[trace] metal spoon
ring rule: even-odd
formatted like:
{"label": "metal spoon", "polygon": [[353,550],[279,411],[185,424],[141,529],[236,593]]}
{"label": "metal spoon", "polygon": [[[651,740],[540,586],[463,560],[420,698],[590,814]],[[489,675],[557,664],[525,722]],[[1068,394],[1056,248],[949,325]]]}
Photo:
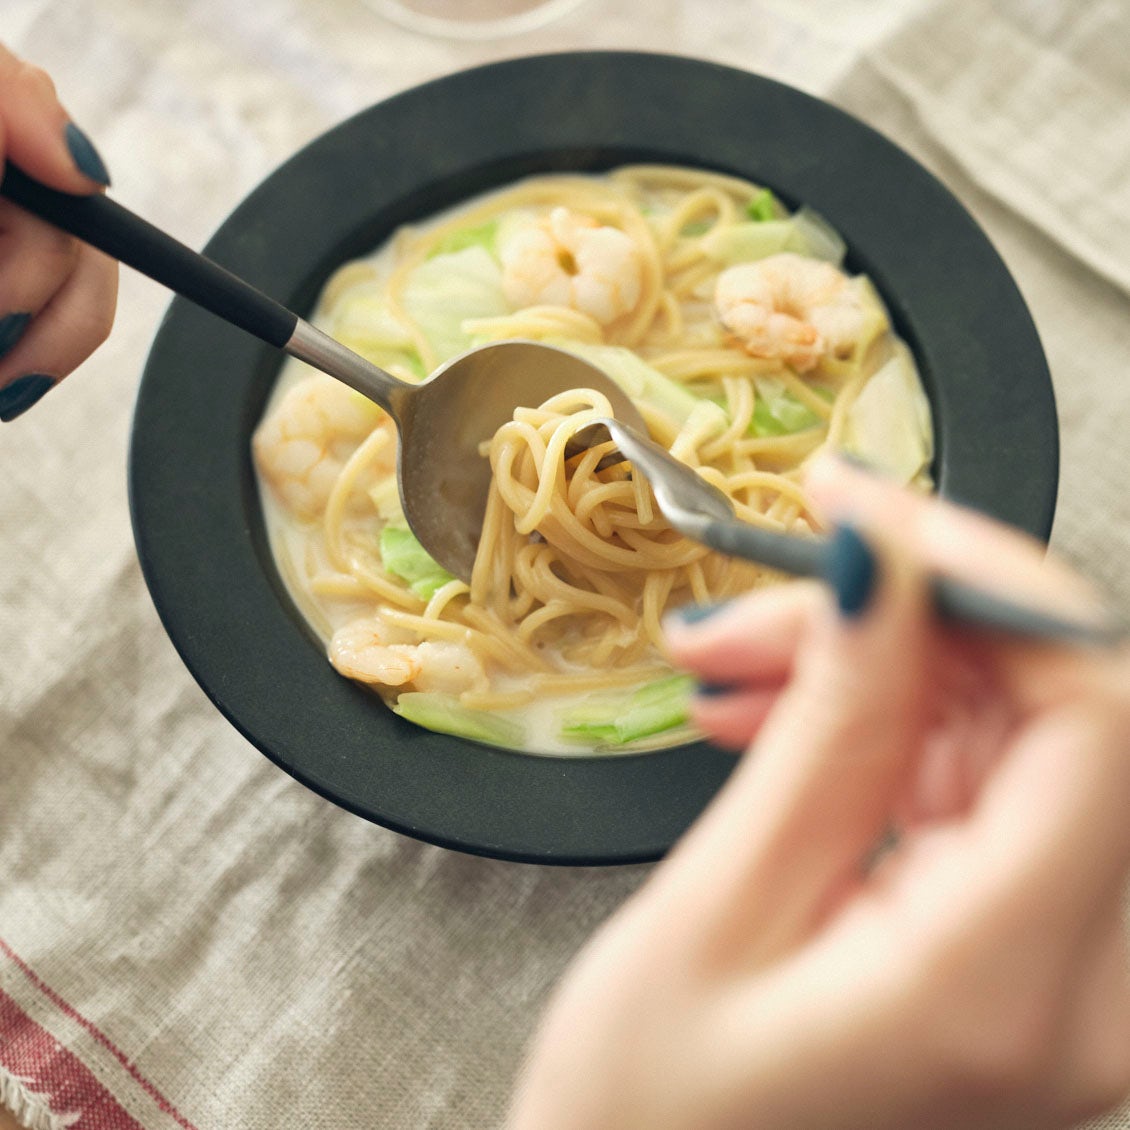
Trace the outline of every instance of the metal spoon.
{"label": "metal spoon", "polygon": [[[737,520],[732,502],[724,493],[627,422],[611,418],[597,420],[575,433],[573,451],[611,438],[621,454],[649,481],[661,512],[678,532],[726,555],[743,558],[792,575],[829,579],[831,568],[829,539],[793,535],[759,527]],[[1126,627],[1115,622],[1086,622],[1065,618],[1011,601],[947,576],[935,575],[930,578],[931,596],[937,613],[943,618],[1022,636],[1086,646],[1112,646],[1126,639]],[[601,462],[606,465],[611,457],[606,455]]]}
{"label": "metal spoon", "polygon": [[627,396],[599,369],[564,351],[533,342],[511,341],[487,345],[450,360],[418,386],[402,382],[347,348],[262,292],[103,195],[73,196],[50,189],[7,163],[0,192],[22,208],[144,274],[214,314],[340,380],[380,405],[395,420],[399,433],[398,481],[405,518],[427,552],[454,575],[469,581],[482,526],[490,478],[489,462],[479,454],[479,445],[511,417],[516,406],[537,406],[554,394],[578,388],[594,388],[608,397],[616,416],[644,430],[643,420]]}

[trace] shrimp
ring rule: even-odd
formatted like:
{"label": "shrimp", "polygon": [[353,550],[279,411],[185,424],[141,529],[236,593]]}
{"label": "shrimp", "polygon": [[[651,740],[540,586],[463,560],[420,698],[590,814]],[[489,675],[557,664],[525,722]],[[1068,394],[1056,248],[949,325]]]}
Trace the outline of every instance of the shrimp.
{"label": "shrimp", "polygon": [[812,369],[826,356],[849,357],[865,325],[865,293],[856,279],[851,279],[830,263],[787,252],[725,269],[717,279],[714,302],[721,323],[736,342],[751,356],[778,359],[801,373]]}
{"label": "shrimp", "polygon": [[481,661],[466,644],[445,640],[426,640],[420,643],[415,633],[391,624],[379,614],[346,623],[334,633],[329,646],[329,657],[336,670],[347,677],[367,683],[395,687],[412,684],[417,690],[453,694],[472,689],[481,690],[487,687],[487,677]]}
{"label": "shrimp", "polygon": [[[338,381],[322,374],[315,374],[292,386],[272,413],[259,426],[252,441],[257,467],[282,504],[300,519],[311,520],[324,510],[336,479],[351,454],[388,416],[377,406]],[[390,444],[389,460],[395,460],[395,445]]]}
{"label": "shrimp", "polygon": [[500,248],[505,298],[516,308],[541,305],[565,306],[586,314],[605,326],[632,310],[641,298],[643,266],[638,248],[625,232],[563,207],[556,207],[542,220],[520,227]]}

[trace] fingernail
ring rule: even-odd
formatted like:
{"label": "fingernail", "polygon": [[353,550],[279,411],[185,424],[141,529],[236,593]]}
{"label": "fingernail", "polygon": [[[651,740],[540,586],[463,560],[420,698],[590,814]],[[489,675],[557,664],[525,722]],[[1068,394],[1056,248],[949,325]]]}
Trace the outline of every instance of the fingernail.
{"label": "fingernail", "polygon": [[721,602],[712,604],[695,604],[687,605],[675,610],[673,615],[684,624],[691,625],[699,623],[711,617],[725,607],[727,602]]}
{"label": "fingernail", "polygon": [[68,122],[65,131],[66,144],[77,168],[86,176],[104,186],[110,186],[110,177],[103,161],[92,143],[83,131],[72,122]]}
{"label": "fingernail", "polygon": [[694,689],[695,694],[702,697],[717,697],[732,693],[737,689],[733,685],[727,684],[707,682],[701,682],[696,685]]}
{"label": "fingernail", "polygon": [[6,355],[18,342],[31,318],[30,313],[13,313],[0,318],[0,357]]}
{"label": "fingernail", "polygon": [[56,382],[52,377],[36,374],[30,374],[16,379],[0,390],[0,422],[10,422],[29,409],[45,395]]}
{"label": "fingernail", "polygon": [[867,542],[851,524],[843,524],[838,527],[830,542],[825,577],[834,590],[839,609],[846,618],[857,618],[866,610],[874,591],[878,573],[875,554]]}

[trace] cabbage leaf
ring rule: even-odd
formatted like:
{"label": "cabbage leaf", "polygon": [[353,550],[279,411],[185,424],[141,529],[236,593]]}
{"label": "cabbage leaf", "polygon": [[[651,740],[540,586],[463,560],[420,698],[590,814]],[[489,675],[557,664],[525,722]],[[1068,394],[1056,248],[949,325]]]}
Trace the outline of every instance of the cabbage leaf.
{"label": "cabbage leaf", "polygon": [[419,327],[434,350],[438,362],[443,362],[469,349],[473,343],[472,336],[464,331],[463,323],[470,319],[495,317],[510,313],[510,308],[503,294],[501,268],[489,251],[477,244],[453,252],[437,255],[422,262],[409,275],[404,292],[403,301],[406,312]]}

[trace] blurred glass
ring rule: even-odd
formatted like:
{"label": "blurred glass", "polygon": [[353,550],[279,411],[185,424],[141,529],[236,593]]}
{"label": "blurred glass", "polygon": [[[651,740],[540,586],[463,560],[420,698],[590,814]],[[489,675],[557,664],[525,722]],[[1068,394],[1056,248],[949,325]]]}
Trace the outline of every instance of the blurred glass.
{"label": "blurred glass", "polygon": [[370,6],[390,20],[411,30],[441,37],[465,39],[484,39],[516,34],[536,29],[572,11],[587,0],[369,0]]}

